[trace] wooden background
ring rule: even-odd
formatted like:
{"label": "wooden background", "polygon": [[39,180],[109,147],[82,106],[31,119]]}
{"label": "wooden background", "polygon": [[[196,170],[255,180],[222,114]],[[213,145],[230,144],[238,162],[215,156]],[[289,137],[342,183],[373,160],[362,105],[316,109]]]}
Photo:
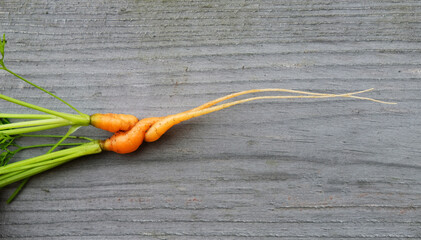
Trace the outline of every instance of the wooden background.
{"label": "wooden background", "polygon": [[[107,112],[130,113],[139,117],[160,116],[185,110],[229,93],[254,88],[286,88],[331,93],[339,93],[376,88],[365,96],[399,103],[388,105],[349,99],[274,101],[255,102],[194,119],[175,127],[157,142],[143,145],[136,153],[120,156],[111,152],[79,159],[33,178],[15,201],[8,206],[5,202],[17,185],[8,186],[0,191],[0,238],[9,239],[347,239],[421,239],[421,93],[421,1],[279,1],[199,1],[97,0],[93,1],[1,0],[0,5],[0,32],[7,35],[6,63],[9,68],[59,95],[85,113]],[[0,89],[1,93],[60,111],[69,111],[65,106],[2,71]],[[110,135],[89,126],[77,134],[104,139]],[[26,110],[1,101],[1,112],[18,113]],[[18,155],[22,159],[41,152]]]}

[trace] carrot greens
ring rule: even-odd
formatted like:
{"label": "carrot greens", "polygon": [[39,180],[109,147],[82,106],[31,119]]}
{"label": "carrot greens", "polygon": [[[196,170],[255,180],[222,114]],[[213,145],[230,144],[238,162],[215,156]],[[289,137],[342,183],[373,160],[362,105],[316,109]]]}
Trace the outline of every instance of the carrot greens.
{"label": "carrot greens", "polygon": [[[6,41],[4,34],[0,42],[0,51],[1,55],[0,64],[0,69],[5,71],[28,84],[46,93],[62,102],[75,111],[78,114],[72,114],[56,111],[29,103],[1,94],[0,99],[44,113],[45,114],[16,114],[0,113],[0,188],[9,184],[20,180],[24,180],[8,200],[8,203],[12,201],[29,179],[29,177],[40,172],[44,171],[80,156],[91,154],[93,150],[84,146],[88,143],[62,143],[73,133],[82,126],[86,126],[90,124],[90,116],[82,113],[74,107],[59,97],[47,90],[29,81],[6,67],[4,62]],[[48,146],[49,150],[45,154],[36,158],[36,164],[28,162],[27,160],[17,162],[25,167],[16,168],[16,163],[9,163],[14,155],[23,150]],[[17,139],[23,137],[60,137],[56,143],[32,145],[33,146],[21,146],[15,143]],[[42,135],[24,135],[33,132],[41,131],[68,126],[69,126],[67,133],[62,136]],[[68,154],[58,158],[50,154],[59,146],[66,146],[71,147]],[[25,121],[12,123],[8,119],[24,119]],[[90,143],[99,146],[96,140],[89,139]]]}
{"label": "carrot greens", "polygon": [[[0,188],[17,181],[22,180],[22,182],[16,190],[7,201],[9,203],[13,200],[23,187],[28,181],[29,177],[57,166],[69,161],[77,157],[97,153],[101,151],[99,142],[90,138],[82,137],[54,135],[11,135],[0,133]],[[40,156],[12,163],[10,163],[10,159],[16,154],[24,150],[33,149],[36,148],[47,148],[51,149],[47,153]],[[23,137],[61,139],[56,143],[47,143],[24,146],[22,146],[16,142],[18,139]],[[81,142],[62,143],[66,136],[66,138],[85,140]],[[53,154],[51,153],[57,146],[64,147],[71,147],[66,149],[57,151]],[[6,118],[1,118],[0,123],[7,123],[9,122]]]}

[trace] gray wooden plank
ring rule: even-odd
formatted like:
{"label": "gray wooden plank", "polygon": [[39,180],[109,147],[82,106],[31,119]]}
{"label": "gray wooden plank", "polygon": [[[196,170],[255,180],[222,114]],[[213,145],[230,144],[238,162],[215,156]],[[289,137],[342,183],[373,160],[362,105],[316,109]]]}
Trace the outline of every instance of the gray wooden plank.
{"label": "gray wooden plank", "polygon": [[[6,62],[10,68],[59,95],[85,113],[108,112],[130,113],[140,117],[160,116],[185,110],[229,93],[246,89],[279,87],[322,92],[349,92],[375,87],[375,91],[363,95],[399,103],[393,106],[346,99],[270,101],[252,103],[191,120],[175,127],[157,142],[143,145],[136,153],[120,156],[109,152],[79,159],[33,178],[12,205],[4,204],[16,185],[0,190],[0,238],[15,239],[267,239],[275,238],[294,239],[421,239],[420,107],[421,47],[420,1],[221,1],[30,1],[0,1],[0,29],[8,38]],[[1,72],[0,92],[59,111],[69,111],[67,107]],[[110,134],[91,128],[78,132],[93,138],[106,138]],[[1,111],[14,113],[25,111],[20,107],[0,101]],[[42,152],[36,151],[19,155],[19,160]]]}

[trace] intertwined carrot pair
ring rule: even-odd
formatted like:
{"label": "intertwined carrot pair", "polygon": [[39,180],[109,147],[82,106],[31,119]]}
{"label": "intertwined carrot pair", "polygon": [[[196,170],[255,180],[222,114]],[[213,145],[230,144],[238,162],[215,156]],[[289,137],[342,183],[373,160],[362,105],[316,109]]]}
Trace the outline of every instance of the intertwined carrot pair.
{"label": "intertwined carrot pair", "polygon": [[[141,145],[143,141],[149,142],[153,142],[157,140],[168,130],[173,126],[181,122],[200,116],[227,108],[238,104],[256,100],[269,99],[314,98],[322,98],[343,97],[367,100],[388,104],[393,104],[391,103],[377,100],[370,98],[355,96],[357,94],[373,90],[369,89],[363,91],[341,94],[327,94],[293,90],[285,89],[251,89],[253,90],[244,91],[231,94],[206,103],[200,106],[187,111],[176,114],[163,117],[154,117],[138,120],[135,116],[126,114],[95,114],[91,115],[91,124],[96,127],[102,129],[115,133],[113,136],[106,140],[101,142],[101,147],[103,150],[112,151],[123,154],[133,152]],[[238,96],[258,92],[284,92],[301,95],[273,96],[259,96],[235,101],[215,106],[213,106],[221,102]]]}
{"label": "intertwined carrot pair", "polygon": [[[92,154],[97,154],[105,150],[124,154],[135,151],[143,142],[154,142],[173,126],[184,121],[233,106],[239,104],[257,100],[272,99],[334,98],[341,97],[365,100],[388,104],[394,104],[369,98],[355,96],[357,94],[373,90],[372,89],[342,94],[330,94],[284,89],[254,89],[235,93],[219,98],[187,111],[162,117],[152,117],[139,120],[134,115],[118,114],[97,114],[89,115],[81,112],[59,97],[47,90],[31,82],[7,68],[4,62],[6,40],[4,35],[0,42],[0,70],[4,70],[17,78],[46,93],[65,104],[78,114],[73,114],[55,111],[10,97],[0,93],[0,99],[41,112],[41,114],[23,113],[18,114],[0,113],[0,188],[18,181],[23,181],[7,202],[11,202],[31,176],[46,171],[76,158]],[[70,135],[80,128],[89,125],[115,133],[108,139],[103,141],[82,137],[74,137]],[[33,148],[50,148],[47,152],[41,155],[15,162],[9,160],[19,151]],[[60,139],[56,142],[48,144],[38,144],[27,146],[20,146],[15,140],[22,138],[45,138]],[[273,96],[257,96],[221,104],[217,103],[247,94],[258,93],[261,92],[283,92],[289,94],[284,96],[277,95]],[[38,134],[34,135],[30,133],[43,131],[63,127],[68,127],[67,133],[62,135]],[[70,143],[64,141],[69,138],[83,140],[82,142]],[[8,119],[20,119],[24,121],[13,122]]]}

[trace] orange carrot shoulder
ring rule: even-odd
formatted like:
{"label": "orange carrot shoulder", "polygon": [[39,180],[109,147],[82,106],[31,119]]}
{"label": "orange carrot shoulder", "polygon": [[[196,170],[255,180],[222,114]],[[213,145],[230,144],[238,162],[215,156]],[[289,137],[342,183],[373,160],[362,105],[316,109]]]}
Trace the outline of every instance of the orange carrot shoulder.
{"label": "orange carrot shoulder", "polygon": [[105,114],[98,113],[91,115],[91,125],[104,130],[115,133],[115,132],[120,131],[126,131],[131,129],[139,121],[138,118],[132,115],[126,114],[121,114],[107,113]]}

